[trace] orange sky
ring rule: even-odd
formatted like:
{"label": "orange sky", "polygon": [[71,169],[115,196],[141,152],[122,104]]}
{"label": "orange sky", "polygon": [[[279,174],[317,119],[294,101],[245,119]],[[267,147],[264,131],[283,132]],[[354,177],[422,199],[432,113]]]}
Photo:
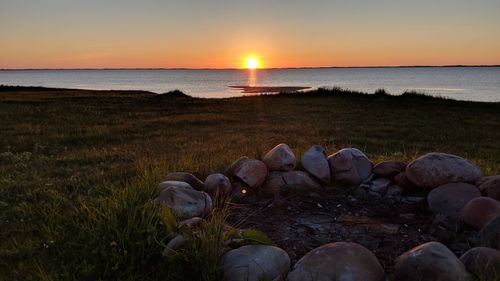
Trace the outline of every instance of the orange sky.
{"label": "orange sky", "polygon": [[66,0],[3,0],[0,4],[0,68],[240,68],[245,56],[253,53],[261,58],[263,67],[353,66],[436,65],[465,64],[500,64],[500,1],[492,0],[392,1],[388,0],[370,1],[333,1],[319,0],[308,3],[296,0],[256,1],[175,1],[90,0],[86,1]]}

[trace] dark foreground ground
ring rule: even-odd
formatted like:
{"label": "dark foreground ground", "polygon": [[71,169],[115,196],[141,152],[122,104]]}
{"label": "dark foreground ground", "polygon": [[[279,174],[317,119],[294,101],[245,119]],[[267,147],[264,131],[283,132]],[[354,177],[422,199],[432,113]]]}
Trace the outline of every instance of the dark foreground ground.
{"label": "dark foreground ground", "polygon": [[[237,225],[242,228],[252,228],[262,230],[281,248],[289,254],[293,264],[308,252],[320,246],[331,242],[346,241],[359,243],[372,251],[380,261],[387,273],[393,273],[394,259],[401,254],[414,247],[429,241],[437,241],[435,230],[432,226],[433,216],[427,209],[424,198],[417,196],[408,197],[417,201],[388,202],[381,200],[359,200],[352,196],[350,190],[340,189],[338,187],[332,190],[328,188],[321,192],[308,192],[292,195],[285,199],[283,206],[277,208],[269,201],[263,201],[251,204],[239,205],[233,209],[232,214],[229,220],[233,225]],[[468,249],[467,241],[469,237],[467,232],[460,232],[454,240],[446,244],[460,256]]]}
{"label": "dark foreground ground", "polygon": [[[160,256],[166,230],[154,210],[146,202],[155,195],[157,183],[170,171],[189,171],[204,179],[209,173],[222,171],[239,156],[261,157],[267,150],[282,142],[289,144],[298,157],[313,144],[321,144],[330,152],[343,147],[359,147],[375,162],[387,159],[408,161],[426,152],[439,151],[460,155],[477,163],[486,175],[500,174],[500,103],[463,102],[412,95],[393,97],[385,95],[365,95],[341,91],[319,91],[306,94],[289,94],[214,100],[188,98],[178,93],[160,96],[145,92],[93,91],[0,87],[0,280],[94,280],[103,279],[126,280],[155,280],[168,276],[169,266]],[[316,225],[308,225],[308,219],[296,216],[280,226],[271,218],[269,224],[253,225],[259,227],[291,253],[294,260],[323,240],[347,239],[358,240],[356,232],[346,232],[337,224],[337,232],[329,232]],[[392,223],[409,224],[408,231],[416,232],[427,219],[424,212],[402,209],[396,214],[387,214],[383,207],[342,200],[336,195],[321,194],[300,200],[289,198],[290,213],[298,212],[317,203],[328,206],[328,213],[318,211],[317,220],[348,213],[354,209],[366,208],[366,216],[373,212]],[[390,249],[406,250],[419,241],[405,241],[414,237],[398,236],[390,241],[357,241],[370,247],[370,243],[386,243]],[[262,212],[243,216],[252,225],[252,217],[272,217],[276,210],[261,208]],[[292,236],[276,235],[273,229],[288,225],[297,230],[285,232]],[[390,268],[389,253],[376,253],[386,267]],[[289,242],[301,235],[312,237],[293,245]],[[407,216],[400,213],[414,213],[416,217]],[[427,229],[421,229],[424,241]],[[373,239],[362,233],[365,240]]]}

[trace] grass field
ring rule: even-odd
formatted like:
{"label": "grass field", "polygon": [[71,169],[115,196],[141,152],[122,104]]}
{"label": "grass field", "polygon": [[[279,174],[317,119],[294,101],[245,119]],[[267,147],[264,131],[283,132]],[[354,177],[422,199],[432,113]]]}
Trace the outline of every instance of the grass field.
{"label": "grass field", "polygon": [[[382,94],[366,95],[338,90],[225,99],[194,99],[178,94],[158,95],[146,92],[66,90],[0,87],[0,280],[155,280],[175,276],[168,262],[161,258],[162,242],[167,238],[158,211],[147,202],[155,196],[157,184],[163,176],[172,171],[191,171],[202,179],[211,172],[222,171],[234,160],[241,156],[260,157],[269,149],[281,142],[289,144],[298,157],[313,144],[323,145],[330,152],[343,147],[359,147],[375,162],[386,159],[411,160],[428,151],[442,151],[466,157],[478,164],[486,175],[500,174],[500,103],[466,102],[432,98],[411,94],[395,97]],[[213,269],[191,260],[194,271],[185,273],[184,280]],[[216,280],[216,269],[205,280]]]}

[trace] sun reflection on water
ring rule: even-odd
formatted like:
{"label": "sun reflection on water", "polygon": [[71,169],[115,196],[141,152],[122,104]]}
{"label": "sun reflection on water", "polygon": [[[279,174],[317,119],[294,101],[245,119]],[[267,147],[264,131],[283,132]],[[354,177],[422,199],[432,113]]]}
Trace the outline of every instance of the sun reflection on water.
{"label": "sun reflection on water", "polygon": [[247,85],[251,87],[255,87],[257,84],[257,69],[248,69],[248,73],[249,72]]}

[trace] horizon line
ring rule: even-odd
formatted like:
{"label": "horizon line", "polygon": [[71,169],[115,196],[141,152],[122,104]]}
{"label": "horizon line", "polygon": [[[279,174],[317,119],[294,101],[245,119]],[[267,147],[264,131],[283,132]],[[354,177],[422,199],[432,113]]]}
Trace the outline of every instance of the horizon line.
{"label": "horizon line", "polygon": [[[207,67],[203,68],[179,67],[101,67],[103,68],[95,67],[88,68],[0,68],[0,71],[17,71],[40,70],[250,70],[246,68],[211,68]],[[471,65],[467,65],[457,64],[455,65],[410,65],[388,66],[316,66],[294,67],[279,67],[259,68],[253,70],[271,70],[294,69],[332,69],[355,68],[420,68],[443,67],[500,67],[500,64],[495,64]]]}

